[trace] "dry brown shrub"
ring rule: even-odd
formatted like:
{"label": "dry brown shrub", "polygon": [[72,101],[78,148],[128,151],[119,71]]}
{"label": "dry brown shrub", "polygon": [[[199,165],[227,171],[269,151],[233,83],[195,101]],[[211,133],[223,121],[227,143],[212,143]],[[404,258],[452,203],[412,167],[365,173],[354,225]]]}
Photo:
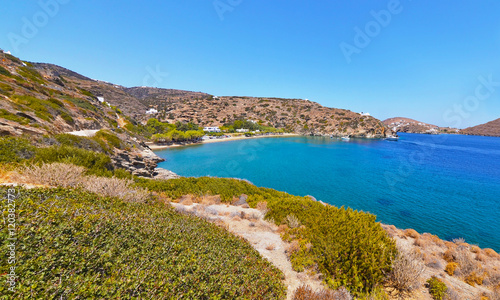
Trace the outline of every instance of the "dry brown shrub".
{"label": "dry brown shrub", "polygon": [[315,292],[310,286],[306,285],[302,285],[294,291],[292,298],[294,300],[351,300],[353,299],[348,290],[344,286],[335,291],[331,290],[326,290],[322,289]]}
{"label": "dry brown shrub", "polygon": [[475,258],[477,261],[486,262],[488,259],[489,258],[485,255],[479,252],[480,253],[477,253]]}
{"label": "dry brown shrub", "polygon": [[181,202],[178,202],[181,204],[186,206],[190,206],[193,205],[193,201],[190,199],[186,199]]}
{"label": "dry brown shrub", "polygon": [[83,167],[71,164],[57,163],[50,163],[52,164],[35,165],[24,167],[17,172],[13,173],[12,178],[22,183],[46,185],[61,187],[79,187],[85,179],[83,174],[87,170]]}
{"label": "dry brown shrub", "polygon": [[280,233],[286,232],[289,228],[288,225],[284,224],[283,224],[279,226],[277,232]]}
{"label": "dry brown shrub", "polygon": [[446,265],[445,270],[445,271],[448,275],[452,276],[454,275],[456,270],[458,266],[458,264],[454,262],[450,262]]}
{"label": "dry brown shrub", "polygon": [[438,258],[434,256],[429,256],[431,257],[426,257],[425,261],[425,265],[431,268],[438,270],[442,270],[444,267],[442,263]]}
{"label": "dry brown shrub", "polygon": [[407,246],[398,245],[398,253],[393,261],[392,270],[389,274],[388,278],[390,286],[396,290],[402,295],[411,293],[414,290],[419,288],[421,284],[421,276],[425,270],[425,266],[422,262],[422,256]]}
{"label": "dry brown shrub", "polygon": [[500,258],[500,255],[494,250],[490,248],[487,248],[483,249],[484,254],[485,254],[490,257],[496,258]]}
{"label": "dry brown shrub", "polygon": [[417,238],[421,235],[415,230],[413,229],[408,229],[404,230],[405,237],[406,236],[413,238]]}
{"label": "dry brown shrub", "polygon": [[444,241],[444,245],[449,249],[455,249],[456,247],[456,245],[452,242],[448,241]]}
{"label": "dry brown shrub", "polygon": [[457,252],[456,250],[452,249],[447,249],[443,254],[443,259],[448,262],[454,262],[456,260]]}
{"label": "dry brown shrub", "polygon": [[481,266],[475,259],[473,255],[468,249],[468,247],[464,247],[460,246],[457,248],[456,261],[459,266],[458,271],[462,276],[466,277],[472,274],[473,273],[478,273],[481,268]]}
{"label": "dry brown shrub", "polygon": [[425,247],[429,246],[429,242],[425,237],[421,236],[417,238],[416,238],[414,242],[414,245],[417,246],[424,248],[427,248]]}
{"label": "dry brown shrub", "polygon": [[458,238],[451,240],[457,245],[459,245],[465,243],[465,239],[463,238]]}
{"label": "dry brown shrub", "polygon": [[464,281],[470,285],[473,286],[478,285],[482,285],[484,279],[484,275],[480,275],[475,272],[471,272],[468,276],[465,277]]}
{"label": "dry brown shrub", "polygon": [[271,251],[275,249],[275,245],[273,244],[266,246],[266,250],[267,250]]}
{"label": "dry brown shrub", "polygon": [[241,221],[242,219],[238,216],[234,216],[232,219],[232,220],[237,221]]}
{"label": "dry brown shrub", "polygon": [[109,178],[92,176],[88,176],[82,184],[82,187],[87,190],[95,193],[110,197],[117,197],[127,201],[134,202],[146,202],[149,197],[149,193],[145,190],[133,187],[134,181],[127,179],[120,179],[115,177]]}
{"label": "dry brown shrub", "polygon": [[500,272],[491,270],[490,269],[485,278],[483,283],[488,286],[492,287],[496,287],[500,288]]}
{"label": "dry brown shrub", "polygon": [[481,251],[480,247],[479,247],[476,245],[471,245],[470,250],[471,252],[476,253],[480,253]]}
{"label": "dry brown shrub", "polygon": [[[196,197],[192,195],[188,194],[189,195],[185,195],[181,197],[180,196],[178,203],[180,203],[184,205],[191,205],[196,202]],[[185,204],[185,202],[188,201],[188,203],[192,203],[190,204]]]}
{"label": "dry brown shrub", "polygon": [[297,240],[293,240],[286,248],[286,252],[288,256],[290,256],[294,253],[299,251],[300,250],[300,246],[298,241]]}

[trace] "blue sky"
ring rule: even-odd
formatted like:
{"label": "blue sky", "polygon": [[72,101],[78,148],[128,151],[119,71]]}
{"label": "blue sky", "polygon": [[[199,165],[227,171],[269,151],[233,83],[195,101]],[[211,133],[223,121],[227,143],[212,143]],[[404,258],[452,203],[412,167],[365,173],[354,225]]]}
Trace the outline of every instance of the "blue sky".
{"label": "blue sky", "polygon": [[387,0],[371,1],[327,1],[281,0],[152,1],[112,0],[101,1],[53,0],[29,1],[4,0],[0,14],[0,47],[25,60],[58,64],[92,78],[127,86],[146,85],[206,92],[217,95],[267,96],[310,99],[326,106],[368,112],[380,119],[396,116],[404,116],[439,125],[465,127],[500,118],[500,2],[495,0],[473,1]]}

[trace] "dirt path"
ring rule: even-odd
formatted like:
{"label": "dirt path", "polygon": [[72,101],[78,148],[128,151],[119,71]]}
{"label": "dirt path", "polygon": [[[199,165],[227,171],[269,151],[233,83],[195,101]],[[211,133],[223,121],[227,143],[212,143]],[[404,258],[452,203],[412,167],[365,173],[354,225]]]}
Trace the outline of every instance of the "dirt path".
{"label": "dirt path", "polygon": [[285,276],[284,282],[287,287],[287,299],[291,299],[292,294],[297,288],[303,284],[307,284],[314,289],[324,288],[321,282],[318,278],[313,278],[304,272],[300,273],[294,271],[285,251],[288,245],[287,243],[283,242],[278,232],[277,226],[262,219],[262,214],[259,210],[250,208],[245,208],[237,206],[230,206],[222,204],[216,205],[203,205],[195,203],[190,205],[185,205],[177,203],[172,203],[177,211],[186,213],[189,212],[205,218],[213,222],[222,222],[230,232],[245,239],[265,258],[282,271]]}

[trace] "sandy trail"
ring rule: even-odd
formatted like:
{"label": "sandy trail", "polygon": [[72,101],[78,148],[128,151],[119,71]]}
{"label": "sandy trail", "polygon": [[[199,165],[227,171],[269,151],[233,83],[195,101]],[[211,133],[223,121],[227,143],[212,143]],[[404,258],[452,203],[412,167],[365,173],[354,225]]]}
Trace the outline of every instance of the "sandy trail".
{"label": "sandy trail", "polygon": [[320,280],[316,277],[312,277],[304,272],[300,273],[294,271],[285,251],[288,244],[281,239],[277,226],[262,219],[263,215],[259,210],[250,208],[245,208],[238,206],[232,206],[223,204],[207,206],[195,203],[191,205],[185,205],[177,203],[172,203],[176,210],[182,212],[190,212],[214,222],[223,222],[229,231],[245,239],[265,258],[282,271],[285,277],[284,283],[287,288],[287,299],[292,299],[292,295],[295,290],[304,283],[315,289],[324,288]]}

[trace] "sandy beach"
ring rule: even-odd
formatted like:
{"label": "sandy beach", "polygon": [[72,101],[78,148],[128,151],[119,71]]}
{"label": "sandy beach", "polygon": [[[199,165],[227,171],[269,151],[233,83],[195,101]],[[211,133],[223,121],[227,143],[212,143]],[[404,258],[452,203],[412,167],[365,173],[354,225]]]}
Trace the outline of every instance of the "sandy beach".
{"label": "sandy beach", "polygon": [[239,136],[232,136],[228,138],[225,138],[205,140],[199,143],[180,144],[164,145],[160,145],[150,142],[145,143],[154,151],[177,147],[183,147],[192,145],[196,145],[212,143],[223,142],[242,140],[246,139],[269,138],[282,137],[286,137],[301,136],[298,134],[289,133],[285,133],[280,135],[263,135],[257,136],[247,137],[243,135]]}

